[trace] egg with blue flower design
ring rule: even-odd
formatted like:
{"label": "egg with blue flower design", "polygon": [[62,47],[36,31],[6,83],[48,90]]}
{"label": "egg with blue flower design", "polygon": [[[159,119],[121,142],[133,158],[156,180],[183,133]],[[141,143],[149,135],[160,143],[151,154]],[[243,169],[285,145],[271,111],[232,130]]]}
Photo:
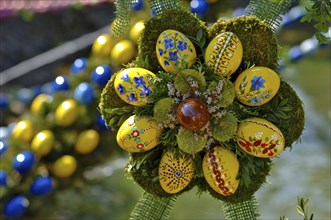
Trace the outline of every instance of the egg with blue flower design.
{"label": "egg with blue flower design", "polygon": [[196,61],[197,55],[196,51],[193,44],[189,39],[189,38],[179,31],[169,29],[162,32],[159,36],[157,40],[156,48],[156,52],[158,61],[161,66],[166,72],[177,73],[181,70],[190,68]]}
{"label": "egg with blue flower design", "polygon": [[122,100],[129,104],[136,106],[142,106],[148,103],[148,96],[152,93],[151,88],[150,79],[156,77],[154,73],[153,73],[148,70],[141,68],[129,68],[122,71],[117,74],[114,83],[115,91]]}

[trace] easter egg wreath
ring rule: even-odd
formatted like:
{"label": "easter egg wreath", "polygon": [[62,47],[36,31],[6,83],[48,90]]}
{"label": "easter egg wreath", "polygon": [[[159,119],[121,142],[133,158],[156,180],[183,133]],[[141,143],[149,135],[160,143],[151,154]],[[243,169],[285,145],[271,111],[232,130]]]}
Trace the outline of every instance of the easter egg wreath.
{"label": "easter egg wreath", "polygon": [[301,135],[304,125],[304,113],[301,101],[288,83],[281,79],[277,72],[278,62],[278,44],[272,30],[268,24],[254,16],[242,16],[226,20],[221,19],[208,28],[199,18],[184,10],[167,10],[145,22],[145,29],[140,40],[138,58],[124,69],[114,74],[105,87],[101,96],[99,108],[108,126],[118,131],[117,136],[119,146],[130,153],[130,159],[126,166],[127,171],[146,192],[159,198],[174,197],[197,186],[200,191],[207,191],[215,198],[234,204],[251,200],[254,194],[265,182],[271,168],[273,158],[279,155],[285,148],[289,148]]}

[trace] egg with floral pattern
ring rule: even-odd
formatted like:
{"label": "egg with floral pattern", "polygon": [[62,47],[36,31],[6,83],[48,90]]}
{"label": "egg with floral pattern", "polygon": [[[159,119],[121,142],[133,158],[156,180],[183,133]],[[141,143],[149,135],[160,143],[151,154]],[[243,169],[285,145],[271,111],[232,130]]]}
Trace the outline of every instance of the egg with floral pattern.
{"label": "egg with floral pattern", "polygon": [[197,55],[196,51],[193,44],[189,39],[189,38],[179,31],[169,29],[162,32],[159,36],[157,40],[156,47],[156,52],[158,61],[161,66],[166,72],[177,73],[181,70],[190,68],[196,61]]}
{"label": "egg with floral pattern", "polygon": [[248,118],[240,122],[237,132],[238,139],[237,140],[238,145],[247,153],[256,157],[265,158],[275,157],[280,154],[283,150],[285,144],[285,140],[283,135],[281,131],[273,124],[265,119],[259,118],[253,117],[255,118]]}
{"label": "egg with floral pattern", "polygon": [[151,118],[147,117],[140,117],[133,115],[126,120],[120,127],[116,138],[118,143],[120,147],[129,152],[141,152],[150,150],[155,147],[159,144],[159,138],[161,134],[161,130],[158,126],[157,122]]}
{"label": "egg with floral pattern", "polygon": [[259,106],[264,104],[268,102],[275,96],[278,91],[280,87],[280,78],[278,74],[274,71],[266,67],[252,67],[242,72],[237,78],[234,84],[235,88],[235,94],[237,99],[243,104],[250,106]]}
{"label": "egg with floral pattern", "polygon": [[216,73],[222,76],[229,76],[237,70],[241,63],[243,55],[243,49],[242,44],[238,37],[234,33],[230,32],[225,32],[216,36],[208,45],[206,49],[205,56],[205,61],[208,66]]}
{"label": "egg with floral pattern", "polygon": [[194,164],[192,158],[187,158],[183,156],[176,158],[173,152],[169,151],[162,156],[159,166],[159,181],[162,189],[168,193],[173,194],[179,192],[185,188],[191,181],[194,175]]}
{"label": "egg with floral pattern", "polygon": [[156,77],[154,73],[153,73],[148,70],[141,68],[129,68],[123,70],[117,74],[114,83],[115,90],[119,97],[128,104],[138,106],[142,106],[148,103],[148,99],[151,93],[152,93],[151,88],[150,79]]}
{"label": "egg with floral pattern", "polygon": [[215,191],[220,194],[224,196],[229,196],[233,194],[237,190],[240,181],[236,178],[238,174],[239,170],[239,162],[235,154],[231,151],[227,149],[220,146],[217,146],[208,151],[204,157],[203,162],[203,173],[206,180],[210,187]]}

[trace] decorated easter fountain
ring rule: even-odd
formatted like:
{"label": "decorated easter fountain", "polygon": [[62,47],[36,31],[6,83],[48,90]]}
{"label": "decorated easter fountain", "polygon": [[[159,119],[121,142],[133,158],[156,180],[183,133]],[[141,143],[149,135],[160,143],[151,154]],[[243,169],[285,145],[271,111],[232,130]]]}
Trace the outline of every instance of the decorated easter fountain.
{"label": "decorated easter fountain", "polygon": [[[285,13],[289,5],[289,1],[276,2],[254,1],[248,6],[246,15],[230,19],[220,19],[208,28],[199,18],[181,8],[181,1],[166,1],[162,3],[150,1],[151,7],[156,15],[145,23],[145,29],[139,42],[139,53],[137,59],[113,75],[104,88],[101,97],[99,108],[108,126],[117,131],[117,141],[119,146],[130,153],[130,159],[126,166],[127,172],[145,191],[131,214],[131,219],[159,219],[168,218],[176,199],[180,194],[197,187],[200,192],[208,192],[215,198],[223,201],[223,210],[227,219],[255,219],[259,214],[254,194],[264,184],[272,166],[272,159],[280,155],[284,149],[289,148],[301,135],[304,125],[304,114],[301,101],[288,83],[282,80],[277,72],[278,64],[278,44],[273,32],[279,15]],[[117,1],[118,21],[113,30],[120,32],[125,16],[125,6],[131,1]],[[273,7],[273,11],[266,11],[267,7]],[[265,14],[259,12],[263,6]]]}

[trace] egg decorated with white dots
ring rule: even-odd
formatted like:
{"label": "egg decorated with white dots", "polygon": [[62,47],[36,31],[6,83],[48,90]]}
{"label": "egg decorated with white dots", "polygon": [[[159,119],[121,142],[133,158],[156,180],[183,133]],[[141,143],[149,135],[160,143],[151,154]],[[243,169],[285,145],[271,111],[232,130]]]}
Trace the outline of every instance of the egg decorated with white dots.
{"label": "egg decorated with white dots", "polygon": [[125,120],[119,129],[116,137],[118,145],[123,149],[129,152],[141,152],[151,150],[159,144],[159,138],[161,134],[162,130],[158,127],[158,123],[149,117],[139,117],[135,115],[129,117],[126,121]]}

